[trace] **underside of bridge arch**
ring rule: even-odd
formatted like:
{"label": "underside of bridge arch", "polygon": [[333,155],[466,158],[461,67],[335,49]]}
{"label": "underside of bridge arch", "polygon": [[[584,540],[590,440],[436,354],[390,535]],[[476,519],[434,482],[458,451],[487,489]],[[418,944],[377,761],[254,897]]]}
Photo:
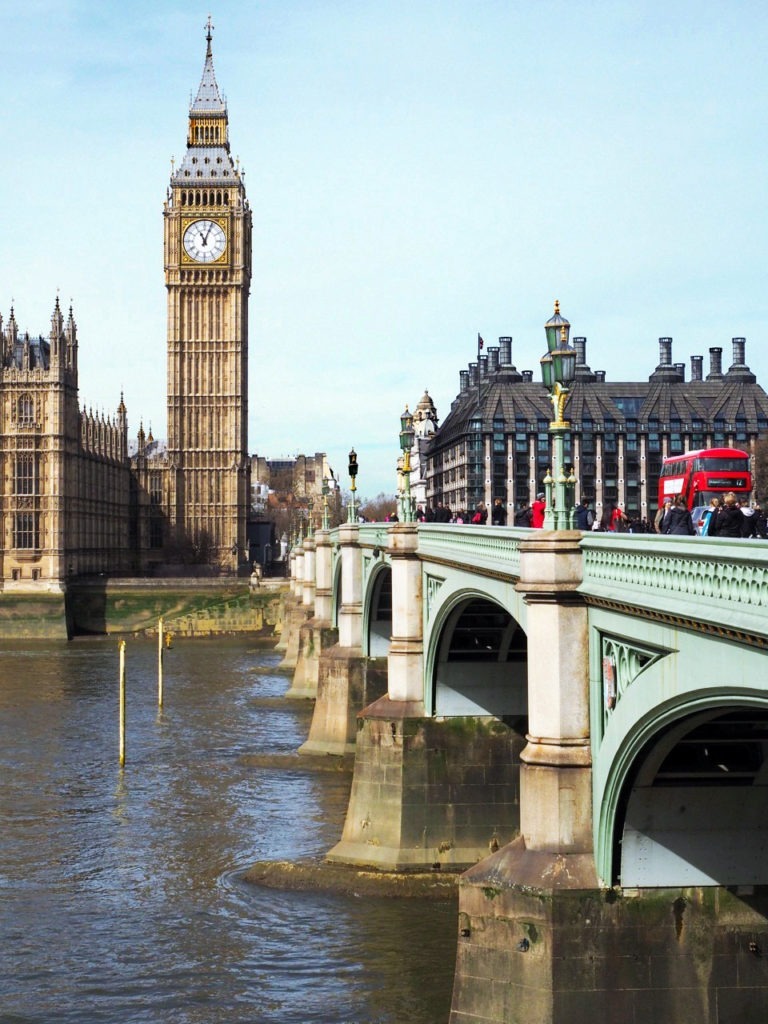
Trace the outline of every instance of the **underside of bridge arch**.
{"label": "underside of bridge arch", "polygon": [[342,601],[342,590],[341,586],[342,566],[340,557],[334,567],[333,590],[332,625],[337,628],[339,624],[339,617]]}
{"label": "underside of bridge arch", "polygon": [[527,716],[527,638],[519,624],[502,606],[486,598],[467,597],[455,605],[448,614],[437,638],[432,683],[432,711],[439,716]]}
{"label": "underside of bridge arch", "polygon": [[373,579],[369,589],[370,597],[366,611],[365,621],[367,628],[366,647],[368,656],[372,658],[386,657],[389,652],[392,627],[392,569],[387,565],[380,568]]}
{"label": "underside of bridge arch", "polygon": [[668,724],[645,743],[623,785],[614,822],[613,844],[614,882],[626,887],[768,885],[768,700],[764,705],[720,706],[690,713]]}

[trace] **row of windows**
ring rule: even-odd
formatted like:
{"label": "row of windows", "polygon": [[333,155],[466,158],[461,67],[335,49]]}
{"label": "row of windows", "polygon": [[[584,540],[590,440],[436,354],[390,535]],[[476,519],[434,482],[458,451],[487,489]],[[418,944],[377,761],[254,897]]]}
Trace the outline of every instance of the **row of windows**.
{"label": "row of windows", "polygon": [[223,189],[201,190],[185,190],[181,190],[180,199],[182,206],[220,206],[229,204],[229,195],[227,191]]}
{"label": "row of windows", "polygon": [[194,125],[192,135],[194,141],[198,143],[219,143],[225,141],[225,124],[201,125]]}
{"label": "row of windows", "polygon": [[[470,462],[479,462],[484,452],[482,437],[474,436],[469,439],[464,457]],[[624,455],[628,461],[637,456],[640,449],[638,435],[629,435],[624,436]],[[535,452],[541,457],[549,454],[551,437],[547,431],[535,435]],[[662,452],[662,439],[659,433],[647,435],[646,449],[649,459]],[[595,435],[582,435],[579,439],[579,446],[582,456],[595,456],[596,450]],[[602,436],[602,451],[605,456],[618,455],[617,435]],[[529,437],[525,435],[516,435],[514,441],[514,451],[518,458],[529,453]],[[433,469],[440,470],[447,463],[456,461],[462,466],[461,455],[443,459],[443,453],[436,453],[431,462]],[[683,450],[686,446],[682,435],[670,435],[668,451]],[[691,444],[694,448],[706,448],[707,440],[706,435],[692,435]],[[494,435],[492,447],[493,456],[505,454],[506,450]],[[726,436],[715,432],[712,436],[712,445],[717,446],[725,446]],[[571,437],[566,437],[565,444],[567,457],[571,456]],[[747,442],[747,436],[736,435],[735,440]]]}
{"label": "row of windows", "polygon": [[[602,421],[584,420],[580,422],[571,420],[571,428],[582,434],[599,433],[641,434],[705,432],[709,429],[731,432],[738,431],[746,431],[751,428],[749,421],[744,417],[739,416],[733,421],[727,421],[721,417],[715,417],[710,426],[698,418],[688,422],[674,419],[663,422],[653,418],[649,419],[646,425],[634,420],[628,420],[617,423],[612,418],[606,418]],[[514,434],[518,435],[544,432],[549,430],[549,420],[540,417],[535,423],[520,419],[515,419]],[[494,419],[492,429],[494,435],[505,435],[507,431],[505,420]],[[468,425],[468,434],[483,434],[482,424],[480,420],[471,420]],[[756,422],[757,432],[768,431],[768,418],[758,416]]]}

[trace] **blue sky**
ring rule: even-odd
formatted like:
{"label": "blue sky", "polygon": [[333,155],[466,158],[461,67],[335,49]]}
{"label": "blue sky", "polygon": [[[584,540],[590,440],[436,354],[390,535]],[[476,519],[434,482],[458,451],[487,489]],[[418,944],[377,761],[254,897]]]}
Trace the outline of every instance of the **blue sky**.
{"label": "blue sky", "polygon": [[[498,0],[303,0],[224,1],[212,8],[216,77],[228,100],[233,154],[240,156],[254,219],[254,267],[250,311],[250,451],[271,457],[326,450],[338,472],[352,444],[359,453],[361,495],[394,490],[400,412],[428,388],[443,418],[458,390],[459,373],[475,355],[478,331],[488,344],[511,334],[517,369],[536,369],[546,344],[542,327],[557,297],[576,334],[588,336],[588,362],[614,380],[645,379],[658,362],[658,336],[673,336],[675,362],[720,346],[728,367],[733,335],[747,337],[747,360],[763,385],[768,382],[765,303],[766,231],[766,105],[768,5],[754,2],[502,2]],[[180,2],[29,2],[23,7],[3,1],[4,178],[0,310],[5,320],[13,300],[20,328],[45,334],[56,294],[74,307],[79,332],[81,402],[113,414],[123,388],[133,435],[141,420],[165,437],[165,296],[162,261],[162,209],[172,158],[183,155],[189,99],[202,71],[208,9]]]}

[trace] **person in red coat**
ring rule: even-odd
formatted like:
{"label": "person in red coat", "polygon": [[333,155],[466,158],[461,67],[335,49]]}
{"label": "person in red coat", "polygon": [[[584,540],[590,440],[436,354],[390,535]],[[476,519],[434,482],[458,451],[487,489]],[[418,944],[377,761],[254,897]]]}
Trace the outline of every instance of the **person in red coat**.
{"label": "person in red coat", "polygon": [[541,493],[536,496],[536,500],[532,504],[531,508],[532,512],[531,525],[534,528],[543,528],[544,524],[544,517],[546,508],[545,493]]}

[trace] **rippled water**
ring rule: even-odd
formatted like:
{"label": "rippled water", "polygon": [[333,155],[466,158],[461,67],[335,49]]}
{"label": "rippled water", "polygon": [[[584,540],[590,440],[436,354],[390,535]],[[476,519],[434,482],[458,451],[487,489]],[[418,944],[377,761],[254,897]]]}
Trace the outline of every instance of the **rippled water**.
{"label": "rippled water", "polygon": [[151,1024],[155,1022],[253,1024],[442,1024],[448,1017],[455,956],[456,904],[347,897],[309,892],[286,892],[246,885],[238,874],[254,860],[320,858],[340,837],[350,780],[348,773],[313,771],[309,766],[254,767],[248,754],[292,754],[306,738],[310,720],[307,704],[281,700],[290,680],[276,669],[280,656],[243,641],[180,641],[165,659],[164,710],[157,712],[155,643],[129,640],[127,651],[127,757],[124,771],[118,767],[118,654],[114,640],[99,639],[0,651],[0,1023]]}

